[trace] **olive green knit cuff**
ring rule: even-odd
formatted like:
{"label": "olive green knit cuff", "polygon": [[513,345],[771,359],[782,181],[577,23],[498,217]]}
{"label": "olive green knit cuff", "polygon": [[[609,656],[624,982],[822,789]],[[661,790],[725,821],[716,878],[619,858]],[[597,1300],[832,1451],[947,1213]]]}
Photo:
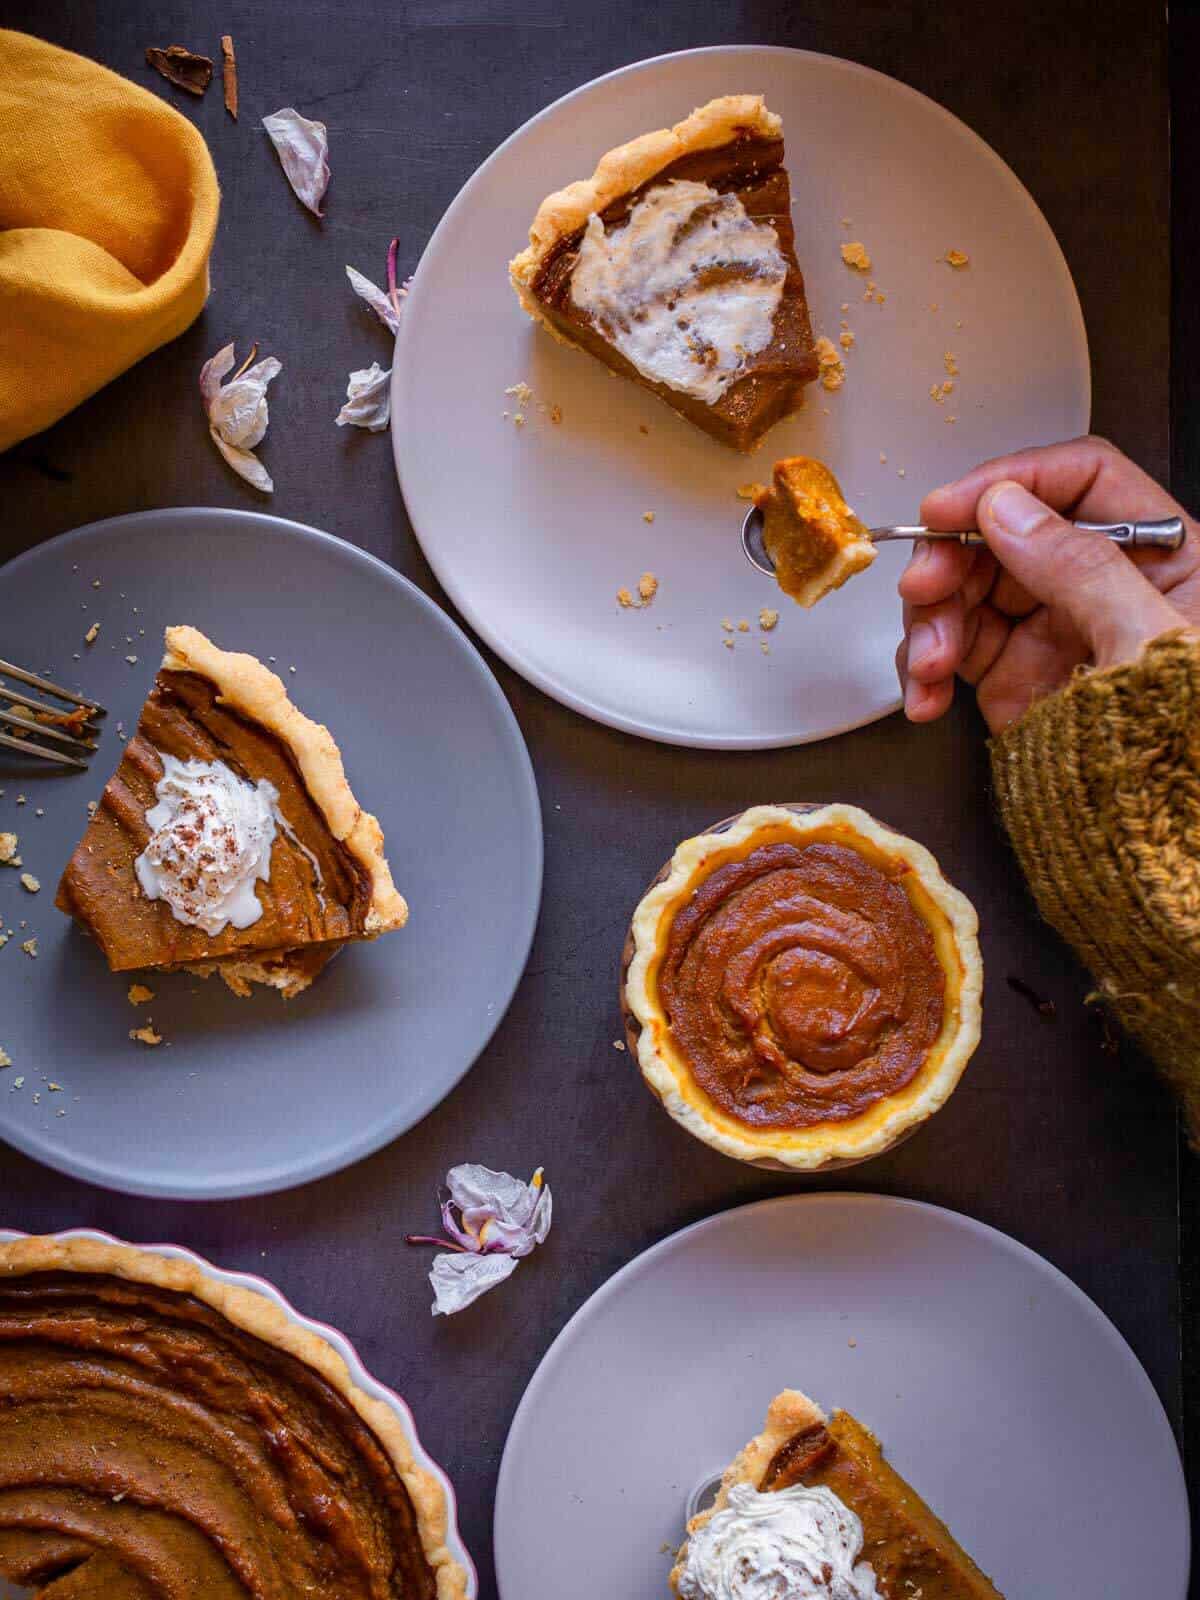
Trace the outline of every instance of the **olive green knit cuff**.
{"label": "olive green knit cuff", "polygon": [[1107,1002],[1184,1094],[1194,1132],[1200,1131],[1200,637],[1182,630],[1151,641],[1136,661],[1103,671],[1081,671],[1063,688],[1038,702],[991,744],[993,779],[1001,817],[1042,913],[1087,964]]}

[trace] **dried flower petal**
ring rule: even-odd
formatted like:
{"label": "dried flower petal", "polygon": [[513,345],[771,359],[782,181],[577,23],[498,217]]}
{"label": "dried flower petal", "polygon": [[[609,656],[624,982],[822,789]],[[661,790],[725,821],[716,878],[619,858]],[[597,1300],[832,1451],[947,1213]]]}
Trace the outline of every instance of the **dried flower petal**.
{"label": "dried flower petal", "polygon": [[213,63],[211,59],[195,53],[180,45],[173,45],[166,48],[148,47],[145,53],[147,62],[176,86],[198,96],[203,95],[212,79]]}
{"label": "dried flower petal", "polygon": [[399,313],[385,293],[354,268],[348,265],[344,269],[355,293],[369,305],[383,324],[395,335],[399,331]]}
{"label": "dried flower petal", "polygon": [[323,123],[305,118],[292,107],[286,107],[262,119],[262,124],[273,142],[290,185],[301,202],[318,217],[322,217],[321,205],[330,177],[327,130]]}
{"label": "dried flower petal", "polygon": [[335,419],[338,426],[350,425],[378,432],[388,428],[390,417],[390,389],[391,371],[382,369],[375,361],[370,368],[351,372],[347,388],[347,399]]}
{"label": "dried flower petal", "polygon": [[518,1261],[545,1240],[551,1225],[552,1199],[539,1168],[527,1185],[510,1175],[471,1163],[452,1168],[447,1175],[447,1193],[441,1204],[442,1216],[449,1238],[441,1240],[409,1235],[410,1244],[443,1244],[449,1253],[436,1257],[429,1278],[435,1292],[434,1314],[450,1314],[465,1307],[514,1271]]}
{"label": "dried flower petal", "polygon": [[445,1254],[435,1257],[429,1276],[435,1295],[433,1315],[451,1315],[466,1308],[487,1291],[509,1277],[516,1269],[518,1262],[515,1257],[502,1255]]}
{"label": "dried flower petal", "polygon": [[234,45],[231,35],[221,35],[223,96],[225,108],[235,122],[238,117],[238,86],[237,65]]}
{"label": "dried flower petal", "polygon": [[[269,421],[266,391],[269,384],[281,371],[281,363],[273,356],[243,368],[226,384],[221,381],[234,365],[234,347],[231,342],[206,363],[200,374],[199,385],[210,425],[210,434],[220,453],[240,476],[264,493],[273,492],[273,483],[266,470],[251,453],[264,437]],[[256,345],[248,360],[253,361]]]}

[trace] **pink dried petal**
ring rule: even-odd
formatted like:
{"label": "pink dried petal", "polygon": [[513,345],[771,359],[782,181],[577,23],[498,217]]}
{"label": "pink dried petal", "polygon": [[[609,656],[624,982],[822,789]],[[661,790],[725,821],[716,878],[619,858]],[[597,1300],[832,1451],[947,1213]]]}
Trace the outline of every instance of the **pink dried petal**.
{"label": "pink dried petal", "polygon": [[385,293],[354,268],[348,265],[344,269],[355,293],[369,305],[383,324],[394,334],[399,333],[399,312]]}
{"label": "pink dried petal", "polygon": [[318,217],[322,217],[321,205],[330,177],[327,130],[323,123],[305,118],[292,107],[287,107],[261,120],[273,143],[291,187],[303,204]]}

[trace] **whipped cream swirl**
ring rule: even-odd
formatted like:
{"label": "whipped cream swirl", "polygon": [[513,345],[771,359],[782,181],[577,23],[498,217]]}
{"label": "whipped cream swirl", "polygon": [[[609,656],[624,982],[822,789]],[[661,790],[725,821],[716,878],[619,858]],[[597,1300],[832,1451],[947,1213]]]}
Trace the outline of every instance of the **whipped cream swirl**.
{"label": "whipped cream swirl", "polygon": [[728,1503],[690,1536],[677,1586],[681,1600],[880,1600],[872,1567],[859,1559],[864,1535],[860,1519],[828,1487],[799,1485],[763,1494],[745,1482],[730,1489]]}
{"label": "whipped cream swirl", "polygon": [[140,888],[149,900],[166,900],[176,920],[215,936],[229,924],[241,930],[254,924],[263,913],[254,885],[269,878],[272,848],[279,819],[277,789],[265,778],[252,785],[222,762],[185,761],[160,752],[164,772],[155,789],[157,803],[145,813],[153,835],[134,865]]}
{"label": "whipped cream swirl", "polygon": [[626,223],[607,232],[598,214],[590,215],[571,282],[572,299],[643,376],[713,404],[742,373],[748,359],[769,345],[788,267],[773,226],[751,220],[739,198],[694,181],[677,180],[652,189],[632,209]]}

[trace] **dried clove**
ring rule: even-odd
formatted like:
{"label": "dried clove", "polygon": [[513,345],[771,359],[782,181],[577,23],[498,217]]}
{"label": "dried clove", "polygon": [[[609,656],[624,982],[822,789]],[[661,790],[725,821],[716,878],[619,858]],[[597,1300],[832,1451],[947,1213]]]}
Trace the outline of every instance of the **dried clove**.
{"label": "dried clove", "polygon": [[1010,974],[1007,978],[1008,987],[1028,1001],[1044,1020],[1051,1021],[1056,1020],[1056,1007],[1053,1000],[1040,996],[1034,989],[1018,976]]}
{"label": "dried clove", "polygon": [[223,94],[225,108],[231,117],[236,121],[238,117],[238,79],[236,58],[232,36],[227,34],[221,37]]}
{"label": "dried clove", "polygon": [[198,96],[203,95],[211,81],[213,73],[213,63],[211,59],[191,51],[181,45],[173,45],[166,48],[146,47],[146,61],[177,87]]}

